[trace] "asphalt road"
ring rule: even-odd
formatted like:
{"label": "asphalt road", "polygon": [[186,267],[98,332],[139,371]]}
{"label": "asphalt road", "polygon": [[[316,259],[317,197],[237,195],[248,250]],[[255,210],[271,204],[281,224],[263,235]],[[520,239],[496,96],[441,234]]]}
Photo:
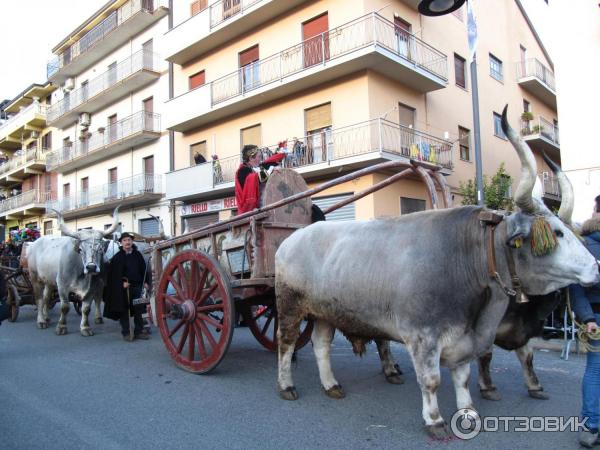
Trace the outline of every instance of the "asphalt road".
{"label": "asphalt road", "polygon": [[[293,375],[301,398],[293,403],[279,399],[276,390],[276,357],[258,344],[245,328],[237,328],[228,353],[218,368],[209,375],[194,375],[177,368],[166,351],[155,327],[150,341],[123,342],[116,321],[94,326],[96,336],[85,338],[78,333],[78,318],[72,310],[69,316],[69,335],[54,335],[58,307],[51,311],[52,326],[46,330],[36,329],[34,308],[27,306],[21,309],[18,323],[4,322],[0,328],[0,448],[4,450],[55,449],[317,449],[375,449],[410,448],[561,449],[578,447],[575,432],[485,432],[468,441],[456,439],[444,442],[431,441],[422,430],[421,397],[407,353],[401,345],[393,345],[392,350],[404,371],[406,382],[400,386],[388,384],[381,373],[375,346],[371,345],[363,358],[354,357],[346,340],[337,336],[332,351],[333,368],[347,395],[344,400],[331,400],[321,392],[315,360],[310,345],[299,352]],[[482,416],[576,416],[580,407],[580,384],[585,362],[584,356],[572,355],[569,361],[562,361],[557,352],[536,351],[534,364],[551,400],[543,401],[528,398],[522,379],[516,355],[497,350],[493,364],[493,377],[504,398],[497,402],[481,400],[477,388],[474,366],[470,390]],[[456,409],[450,374],[444,368],[439,396],[441,412],[448,421]]]}

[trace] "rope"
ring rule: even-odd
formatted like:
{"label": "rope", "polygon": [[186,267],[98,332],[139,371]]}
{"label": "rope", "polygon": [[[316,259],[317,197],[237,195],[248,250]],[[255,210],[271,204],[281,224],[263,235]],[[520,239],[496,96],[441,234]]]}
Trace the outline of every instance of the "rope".
{"label": "rope", "polygon": [[577,329],[577,337],[582,348],[589,352],[600,352],[600,346],[596,346],[592,345],[591,340],[600,340],[600,328],[596,328],[592,333],[587,332],[587,328],[586,324],[579,323],[575,319],[571,307],[570,300],[570,296],[567,290],[567,305],[569,316],[573,321]]}

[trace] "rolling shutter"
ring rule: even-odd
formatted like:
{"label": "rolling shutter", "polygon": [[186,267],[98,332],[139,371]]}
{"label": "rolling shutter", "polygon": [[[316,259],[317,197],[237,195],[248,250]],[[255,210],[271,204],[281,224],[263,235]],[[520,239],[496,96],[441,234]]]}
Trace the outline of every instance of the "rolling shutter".
{"label": "rolling shutter", "polygon": [[186,217],[185,220],[185,225],[184,229],[189,232],[203,227],[210,224],[218,222],[219,218],[219,213],[210,213],[208,214],[203,214],[194,216]]}
{"label": "rolling shutter", "polygon": [[307,133],[308,132],[321,129],[332,126],[331,109],[331,102],[323,105],[312,108],[305,111],[306,129]]}
{"label": "rolling shutter", "polygon": [[157,236],[159,233],[159,225],[158,221],[152,218],[146,219],[139,219],[139,233],[143,236]]}
{"label": "rolling shutter", "polygon": [[[355,220],[355,203],[353,202],[326,215],[327,221],[336,221]],[[317,198],[312,198],[313,203],[320,207],[323,211],[336,203],[337,203],[352,196],[354,194],[345,194],[341,195]]]}
{"label": "rolling shutter", "polygon": [[247,128],[241,130],[241,136],[242,146],[250,144],[261,146],[261,124],[255,126]]}

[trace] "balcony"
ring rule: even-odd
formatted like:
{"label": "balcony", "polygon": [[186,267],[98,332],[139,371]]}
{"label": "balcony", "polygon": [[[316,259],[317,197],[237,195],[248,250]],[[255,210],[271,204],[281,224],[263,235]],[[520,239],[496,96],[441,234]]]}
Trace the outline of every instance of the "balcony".
{"label": "balcony", "polygon": [[328,31],[269,57],[260,60],[214,81],[199,87],[165,103],[166,129],[185,132],[212,121],[226,117],[305,89],[315,89],[316,85],[362,70],[376,70],[419,92],[427,92],[444,88],[447,83],[447,67],[445,55],[409,33],[396,34],[395,25],[374,12],[342,26]]}
{"label": "balcony", "polygon": [[159,70],[160,58],[154,53],[141,50],[120,63],[113,69],[107,71],[92,80],[87,84],[73,91],[58,102],[48,107],[47,118],[48,124],[55,127],[62,128],[75,122],[80,112],[94,113],[124,96],[158,79],[160,75]]}
{"label": "balcony", "polygon": [[149,26],[163,17],[168,13],[168,9],[162,5],[166,0],[129,0],[86,33],[71,37],[77,40],[47,63],[47,79],[55,84],[62,84],[66,78],[73,77],[81,73],[88,67],[100,60],[122,45],[128,43],[130,39]]}
{"label": "balcony", "polygon": [[522,121],[521,128],[521,134],[532,150],[543,151],[560,155],[559,127],[551,122],[540,116],[537,120],[527,121]]}
{"label": "balcony", "polygon": [[164,190],[162,183],[162,175],[146,174],[139,174],[131,177],[122,179],[112,183],[92,187],[87,191],[80,191],[74,196],[66,197],[56,200],[48,201],[45,206],[47,213],[52,209],[56,209],[62,212],[65,218],[72,218],[83,215],[87,215],[111,211],[118,205],[124,207],[151,203],[158,200],[163,196]]}
{"label": "balcony", "polygon": [[551,175],[550,176],[548,172],[544,172],[538,175],[542,182],[542,194],[543,198],[553,201],[560,202],[561,198],[561,193],[559,184],[557,178]]}
{"label": "balcony", "polygon": [[104,131],[96,133],[86,140],[81,140],[70,146],[49,153],[46,158],[47,170],[61,173],[65,173],[81,167],[86,166],[113,156],[133,147],[139,146],[156,139],[160,138],[160,114],[143,111],[139,112],[119,121],[113,125],[108,125]]}
{"label": "balcony", "polygon": [[557,108],[555,81],[553,72],[545,66],[538,60],[534,58],[516,63],[517,82],[521,87],[541,100],[556,111]]}
{"label": "balcony", "polygon": [[40,215],[45,213],[46,203],[56,198],[56,194],[51,192],[43,192],[37,189],[33,189],[12,197],[0,201],[0,217],[6,220],[17,220],[27,217]]}
{"label": "balcony", "polygon": [[11,117],[5,122],[0,125],[0,148],[15,149],[20,149],[22,146],[23,135],[28,134],[33,131],[40,132],[46,125],[46,106],[35,101]]}
{"label": "balcony", "polygon": [[167,60],[180,65],[200,56],[208,51],[249,32],[260,25],[306,1],[307,0],[218,0],[202,11],[179,24],[165,34],[163,40],[161,49]]}
{"label": "balcony", "polygon": [[[337,174],[341,170],[354,170],[388,160],[423,161],[437,165],[447,175],[453,167],[452,158],[452,143],[413,129],[398,125],[383,119],[375,119],[349,126],[308,135],[294,144],[290,140],[283,166],[293,168],[303,175],[306,179]],[[215,194],[229,192],[233,189],[235,173],[240,164],[240,155],[233,156],[175,171],[166,174],[166,198],[170,200],[186,200],[206,193]],[[278,146],[270,146],[269,152],[274,151]],[[189,180],[194,180],[193,186]]]}
{"label": "balcony", "polygon": [[9,186],[20,182],[34,174],[40,174],[45,171],[46,163],[47,149],[28,149],[26,150],[20,150],[15,153],[10,160],[0,165],[0,186]]}

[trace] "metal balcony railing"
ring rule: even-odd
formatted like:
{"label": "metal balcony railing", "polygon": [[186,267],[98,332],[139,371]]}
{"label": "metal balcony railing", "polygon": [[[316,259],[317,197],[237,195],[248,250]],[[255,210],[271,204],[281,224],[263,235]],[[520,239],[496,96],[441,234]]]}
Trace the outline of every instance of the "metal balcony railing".
{"label": "metal balcony railing", "polygon": [[560,145],[559,136],[559,127],[553,123],[544,118],[539,116],[537,120],[525,121],[527,120],[522,120],[521,125],[521,136],[540,135],[549,141],[557,145]]}
{"label": "metal balcony railing", "polygon": [[46,202],[46,210],[55,209],[62,211],[66,211],[101,204],[106,202],[115,201],[129,197],[139,195],[155,193],[162,193],[162,175],[158,174],[138,174],[118,181],[93,187],[86,191],[80,191],[74,196],[66,197],[53,201]]}
{"label": "metal balcony railing", "polygon": [[56,198],[56,193],[50,192],[43,192],[37,189],[33,189],[15,196],[7,198],[7,199],[0,201],[0,213],[24,207],[33,204],[44,204]]}
{"label": "metal balcony railing", "polygon": [[[310,134],[296,142],[288,141],[287,146],[283,150],[287,154],[282,166],[293,168],[303,167],[321,163],[328,163],[335,160],[375,152],[385,152],[400,155],[409,159],[429,162],[448,169],[452,169],[452,143],[413,129],[396,124],[383,119],[374,119],[369,121],[336,129],[330,129]],[[235,174],[241,162],[240,156],[236,155],[204,164],[212,164],[213,180],[213,186],[234,181]],[[278,144],[262,148],[263,158],[267,157],[277,150]]]}
{"label": "metal balcony railing", "polygon": [[49,153],[46,157],[47,169],[52,171],[62,164],[86,155],[99,149],[108,147],[122,140],[141,132],[160,132],[160,115],[155,113],[144,111],[140,111],[113,124],[106,127],[102,133],[98,132],[85,140],[80,140],[74,144]]}
{"label": "metal balcony railing", "polygon": [[0,126],[0,131],[8,127],[17,122],[27,114],[31,112],[44,115],[47,110],[47,106],[34,101],[34,102],[24,108],[16,114],[10,117],[4,122]]}
{"label": "metal balcony railing", "polygon": [[341,26],[318,35],[268,57],[256,61],[210,83],[211,97],[213,105],[241,95],[252,90],[286,78],[303,71],[370,45],[380,45],[398,56],[408,60],[412,63],[447,81],[447,59],[445,55],[408,32],[396,28],[394,24],[376,13],[371,13]]}
{"label": "metal balcony railing", "polygon": [[532,58],[524,61],[516,62],[517,80],[527,77],[535,77],[544,83],[553,90],[555,90],[555,82],[554,73],[550,69],[545,66],[536,58]]}
{"label": "metal balcony railing", "polygon": [[211,29],[224,22],[244,12],[249,7],[263,0],[219,0],[209,5],[210,23],[210,27]]}
{"label": "metal balcony railing", "polygon": [[80,55],[88,51],[98,42],[108,37],[110,33],[136,14],[142,12],[151,13],[162,5],[162,1],[156,0],[130,0],[112,13],[73,44],[47,63],[47,77],[49,78]]}
{"label": "metal balcony railing", "polygon": [[558,180],[555,176],[549,175],[545,172],[538,175],[542,182],[542,187],[544,195],[549,195],[557,197],[561,196],[560,186],[559,185]]}
{"label": "metal balcony railing", "polygon": [[48,149],[42,148],[38,149],[17,150],[12,158],[4,163],[0,164],[0,175],[7,173],[25,166],[31,162],[37,161],[42,163],[46,161],[46,158],[49,152]]}
{"label": "metal balcony railing", "polygon": [[47,121],[50,123],[87,101],[98,94],[109,89],[119,82],[127,78],[136,72],[143,70],[155,71],[159,71],[160,58],[157,54],[146,50],[140,50],[124,60],[118,63],[114,68],[107,71],[92,80],[87,84],[71,92],[61,100],[48,108],[47,117]]}

